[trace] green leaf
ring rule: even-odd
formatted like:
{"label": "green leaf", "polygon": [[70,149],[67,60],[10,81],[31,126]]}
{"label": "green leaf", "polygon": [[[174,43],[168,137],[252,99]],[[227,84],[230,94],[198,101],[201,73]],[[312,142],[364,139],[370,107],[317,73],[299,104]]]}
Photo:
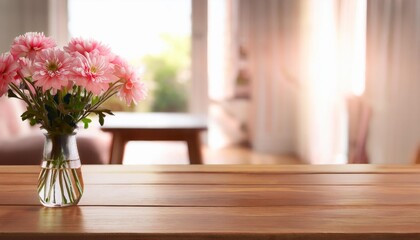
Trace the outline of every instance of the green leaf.
{"label": "green leaf", "polygon": [[76,122],[75,124],[74,118],[70,115],[65,115],[63,119],[65,123],[66,123],[70,126],[74,128],[77,127]]}
{"label": "green leaf", "polygon": [[50,122],[54,122],[58,117],[57,109],[46,104],[44,106],[47,111],[47,115],[48,119]]}
{"label": "green leaf", "polygon": [[102,112],[107,113],[109,115],[114,115],[112,111],[107,109],[103,109]]}
{"label": "green leaf", "polygon": [[99,97],[95,96],[97,97],[93,97],[92,100],[92,105],[94,105],[99,102]]}
{"label": "green leaf", "polygon": [[25,111],[21,116],[23,122],[24,121],[27,119],[30,119],[34,117],[35,115],[30,111],[29,110]]}
{"label": "green leaf", "polygon": [[59,101],[59,93],[58,93],[54,95],[53,98],[56,104],[57,103],[58,105]]}
{"label": "green leaf", "polygon": [[67,94],[63,97],[63,101],[65,104],[69,104],[71,99],[72,95],[68,93],[69,94]]}
{"label": "green leaf", "polygon": [[33,126],[37,124],[35,123],[37,123],[35,118],[31,118],[30,121],[30,125]]}
{"label": "green leaf", "polygon": [[80,120],[84,123],[84,128],[87,129],[89,125],[90,122],[91,124],[92,120],[88,118],[84,118]]}
{"label": "green leaf", "polygon": [[98,113],[99,118],[99,122],[102,127],[104,123],[104,119],[105,115],[102,113]]}
{"label": "green leaf", "polygon": [[8,91],[8,97],[11,98],[19,98],[10,88]]}

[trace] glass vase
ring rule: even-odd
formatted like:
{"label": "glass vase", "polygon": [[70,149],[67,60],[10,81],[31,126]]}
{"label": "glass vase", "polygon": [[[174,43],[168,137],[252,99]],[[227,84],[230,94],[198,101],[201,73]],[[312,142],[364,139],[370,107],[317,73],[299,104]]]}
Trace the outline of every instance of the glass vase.
{"label": "glass vase", "polygon": [[63,207],[77,205],[82,196],[84,187],[81,169],[81,163],[79,156],[76,140],[76,133],[62,135],[56,134],[46,133],[43,154],[42,168],[38,180],[38,193],[40,201],[45,207]]}

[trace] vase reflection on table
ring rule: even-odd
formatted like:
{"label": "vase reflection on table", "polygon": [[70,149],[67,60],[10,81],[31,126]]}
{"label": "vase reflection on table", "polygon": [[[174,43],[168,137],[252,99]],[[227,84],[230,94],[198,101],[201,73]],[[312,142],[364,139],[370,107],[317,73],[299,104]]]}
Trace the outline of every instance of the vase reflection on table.
{"label": "vase reflection on table", "polygon": [[42,165],[38,185],[38,193],[41,203],[48,207],[56,207],[76,205],[79,201],[83,193],[83,180],[81,172],[81,164],[76,143],[76,131],[81,121],[86,129],[91,121],[88,115],[96,114],[102,126],[106,115],[113,115],[110,110],[101,108],[102,104],[116,94],[129,105],[145,98],[146,90],[135,71],[126,61],[111,52],[110,47],[91,39],[74,38],[63,49],[57,48],[53,39],[45,37],[43,33],[30,33],[16,37],[9,52],[0,55],[0,96],[7,93],[8,97],[20,99],[26,103],[26,110],[21,116],[23,120],[28,120],[31,125],[39,125],[46,133]]}

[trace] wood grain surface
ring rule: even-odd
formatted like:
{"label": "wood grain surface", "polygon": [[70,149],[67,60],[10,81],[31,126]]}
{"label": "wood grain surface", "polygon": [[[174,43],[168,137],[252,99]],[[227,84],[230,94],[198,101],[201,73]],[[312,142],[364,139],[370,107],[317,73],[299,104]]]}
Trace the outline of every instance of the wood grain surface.
{"label": "wood grain surface", "polygon": [[0,166],[0,239],[274,239],[420,239],[420,168],[416,166],[385,166],[363,165],[323,166],[294,165],[288,166],[247,165],[157,166],[83,166],[85,193],[78,207],[58,208],[45,208],[40,205],[35,192],[39,166]]}

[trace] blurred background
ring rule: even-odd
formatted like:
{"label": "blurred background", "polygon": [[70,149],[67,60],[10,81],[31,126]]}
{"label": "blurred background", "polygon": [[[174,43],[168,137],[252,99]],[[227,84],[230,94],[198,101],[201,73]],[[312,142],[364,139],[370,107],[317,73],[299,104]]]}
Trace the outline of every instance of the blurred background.
{"label": "blurred background", "polygon": [[[420,152],[420,13],[420,1],[411,0],[176,0],[0,0],[0,52],[8,51],[14,38],[29,31],[37,31],[53,37],[62,47],[72,37],[94,38],[110,45],[114,52],[122,56],[139,69],[149,90],[149,98],[135,107],[128,107],[113,98],[106,107],[116,111],[149,112],[185,112],[204,115],[208,118],[209,128],[203,139],[205,163],[303,164],[341,164],[350,163],[399,164],[414,163]],[[188,163],[184,143],[130,143],[126,147],[125,164]]]}

